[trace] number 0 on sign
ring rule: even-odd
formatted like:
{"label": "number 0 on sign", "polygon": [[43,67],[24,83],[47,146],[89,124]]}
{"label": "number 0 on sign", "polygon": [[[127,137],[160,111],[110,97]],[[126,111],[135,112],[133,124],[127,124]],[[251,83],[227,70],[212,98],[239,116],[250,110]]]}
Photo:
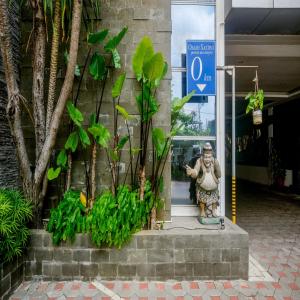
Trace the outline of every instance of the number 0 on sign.
{"label": "number 0 on sign", "polygon": [[187,40],[186,58],[187,74],[187,94],[194,90],[196,91],[195,96],[208,96],[216,94],[216,66],[215,45],[215,41],[207,40],[203,41],[199,40]]}

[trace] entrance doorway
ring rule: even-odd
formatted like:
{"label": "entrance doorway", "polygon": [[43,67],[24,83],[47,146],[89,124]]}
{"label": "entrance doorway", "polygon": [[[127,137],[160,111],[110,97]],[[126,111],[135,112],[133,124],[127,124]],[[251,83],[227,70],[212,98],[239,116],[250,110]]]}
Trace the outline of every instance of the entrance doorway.
{"label": "entrance doorway", "polygon": [[[202,147],[206,142],[210,142],[216,154],[216,96],[193,96],[190,100],[184,107],[177,120],[180,127],[172,142],[171,183],[171,216],[197,216],[198,212],[194,192],[195,187],[190,178],[185,175],[185,164],[193,167],[198,157],[200,156]],[[200,0],[195,5],[195,1],[172,1],[172,51],[171,55],[172,71],[172,99],[186,97],[186,40],[215,40],[215,5],[202,5]]]}

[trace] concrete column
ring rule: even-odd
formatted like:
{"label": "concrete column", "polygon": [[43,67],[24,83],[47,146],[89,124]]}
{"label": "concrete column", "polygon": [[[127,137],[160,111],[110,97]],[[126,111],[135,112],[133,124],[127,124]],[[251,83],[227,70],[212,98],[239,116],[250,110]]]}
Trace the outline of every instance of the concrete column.
{"label": "concrete column", "polygon": [[[220,205],[221,215],[225,215],[225,75],[223,70],[217,70],[217,84],[216,107],[216,114],[217,118],[216,122],[217,152],[217,158],[220,163],[222,175],[220,185],[220,194],[221,198]],[[224,66],[225,59],[224,40],[224,1],[216,1],[216,34],[217,56],[217,66]]]}

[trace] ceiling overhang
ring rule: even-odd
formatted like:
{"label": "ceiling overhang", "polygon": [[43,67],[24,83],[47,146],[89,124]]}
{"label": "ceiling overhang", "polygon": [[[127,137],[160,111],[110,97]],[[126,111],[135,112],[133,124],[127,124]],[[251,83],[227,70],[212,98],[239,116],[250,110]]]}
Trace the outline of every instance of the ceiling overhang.
{"label": "ceiling overhang", "polygon": [[249,1],[241,0],[225,0],[225,13],[226,17],[225,26],[225,32],[228,34],[259,34],[263,35],[270,34],[300,34],[300,0],[253,0]]}

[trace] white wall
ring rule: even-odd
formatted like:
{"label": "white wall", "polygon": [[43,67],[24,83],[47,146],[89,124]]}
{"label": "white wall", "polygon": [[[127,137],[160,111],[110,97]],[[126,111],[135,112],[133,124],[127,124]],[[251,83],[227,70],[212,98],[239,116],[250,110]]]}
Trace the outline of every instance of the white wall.
{"label": "white wall", "polygon": [[[266,185],[270,185],[272,183],[271,178],[271,176],[267,167],[252,166],[244,165],[237,165],[236,167],[237,177],[238,179],[242,179],[253,182]],[[286,173],[286,177],[284,185],[289,187],[292,183],[292,171],[287,169]]]}

